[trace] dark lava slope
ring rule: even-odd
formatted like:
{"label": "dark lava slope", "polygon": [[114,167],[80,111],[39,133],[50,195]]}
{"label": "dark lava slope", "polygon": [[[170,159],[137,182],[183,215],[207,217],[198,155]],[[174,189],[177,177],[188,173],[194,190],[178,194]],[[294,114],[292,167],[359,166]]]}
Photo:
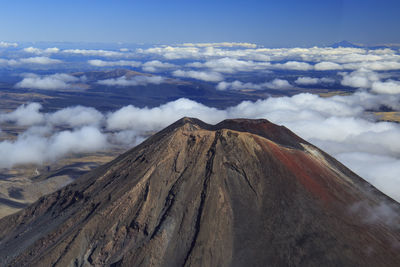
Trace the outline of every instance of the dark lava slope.
{"label": "dark lava slope", "polygon": [[[3,266],[242,266],[400,266],[400,254],[399,205],[363,180],[334,159],[281,126],[277,126],[265,120],[227,120],[213,126],[194,119],[184,118],[151,137],[143,143],[109,163],[78,179],[72,184],[50,195],[45,196],[19,213],[3,218],[0,222],[0,259]],[[383,209],[385,213],[372,213]]]}

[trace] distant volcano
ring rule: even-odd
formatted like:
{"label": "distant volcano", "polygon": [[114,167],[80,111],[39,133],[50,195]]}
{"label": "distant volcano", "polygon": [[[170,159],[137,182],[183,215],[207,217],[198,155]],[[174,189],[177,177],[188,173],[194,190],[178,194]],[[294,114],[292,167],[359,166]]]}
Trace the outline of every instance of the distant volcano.
{"label": "distant volcano", "polygon": [[400,237],[399,222],[400,206],[328,155],[281,126],[275,125],[265,120],[227,120],[213,126],[196,119],[183,118],[113,161],[78,179],[72,184],[52,194],[43,197],[23,211],[0,220],[0,261],[3,266],[377,266],[400,266]]}
{"label": "distant volcano", "polygon": [[354,44],[348,41],[344,40],[339,42],[338,42],[331,45],[330,46],[330,47],[335,48],[343,47],[344,48],[362,48],[362,46]]}

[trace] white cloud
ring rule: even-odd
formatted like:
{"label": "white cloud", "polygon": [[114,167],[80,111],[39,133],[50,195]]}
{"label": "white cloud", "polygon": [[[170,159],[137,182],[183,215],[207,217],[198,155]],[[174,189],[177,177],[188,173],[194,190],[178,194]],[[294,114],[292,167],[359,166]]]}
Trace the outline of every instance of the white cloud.
{"label": "white cloud", "polygon": [[97,128],[87,126],[77,130],[71,131],[63,131],[52,136],[50,140],[49,149],[48,155],[53,158],[57,158],[61,155],[72,153],[92,152],[97,151],[106,147],[107,145],[106,136],[101,133]]}
{"label": "white cloud", "polygon": [[304,77],[300,77],[295,80],[296,85],[297,84],[302,85],[314,85],[319,83],[319,79],[318,78]]}
{"label": "white cloud", "polygon": [[290,89],[294,87],[286,80],[280,79],[275,79],[270,82],[265,83],[265,86],[272,89]]}
{"label": "white cloud", "polygon": [[223,81],[219,83],[216,87],[217,90],[248,90],[248,89],[252,90],[273,89],[290,89],[294,87],[288,82],[288,81],[280,79],[274,79],[273,81],[267,82],[255,84],[256,83],[247,82],[245,83],[237,80],[232,82],[227,82]]}
{"label": "white cloud", "polygon": [[322,77],[324,78],[319,78],[319,81],[322,83],[330,84],[335,83],[335,80],[331,78]]}
{"label": "white cloud", "polygon": [[99,84],[113,86],[134,86],[152,84],[160,84],[164,82],[165,82],[165,78],[164,78],[160,76],[134,76],[130,78],[127,78],[126,76],[122,76],[118,78],[114,78],[103,80],[99,80],[97,83]]}
{"label": "white cloud", "polygon": [[376,71],[378,71],[399,70],[400,68],[400,62],[392,61],[377,61],[373,62],[360,62],[343,64],[343,68],[346,69],[355,69],[353,70],[362,69],[366,69]]}
{"label": "white cloud", "polygon": [[64,53],[73,54],[77,54],[85,56],[92,56],[111,57],[121,57],[126,56],[126,54],[121,52],[104,50],[76,49],[67,49],[62,51]]}
{"label": "white cloud", "polygon": [[199,48],[195,47],[179,47],[165,46],[163,47],[157,47],[145,49],[137,49],[138,54],[139,53],[148,54],[154,54],[159,55],[167,59],[173,59],[194,58],[198,58],[199,56]]}
{"label": "white cloud", "polygon": [[342,85],[347,86],[358,88],[369,88],[371,87],[373,82],[380,81],[380,75],[377,73],[369,70],[363,69],[362,69],[349,73],[340,73],[343,77],[342,81],[341,82]]}
{"label": "white cloud", "polygon": [[[252,46],[237,49],[227,46],[221,46],[210,44],[200,46],[193,44],[188,44],[184,46],[162,46],[145,49],[138,49],[137,53],[149,54],[163,57],[169,59],[206,59],[206,63],[195,62],[192,66],[196,68],[203,67],[208,67],[212,69],[211,62],[226,58],[239,60],[255,66],[261,62],[282,61],[286,63],[271,64],[270,68],[274,69],[303,70],[316,70],[320,71],[349,69],[350,70],[356,70],[362,68],[373,70],[397,70],[400,66],[400,55],[395,51],[389,49],[373,50],[358,48],[336,48],[322,47],[300,48],[276,48],[272,49],[266,48],[259,48]],[[269,68],[265,64],[264,69]],[[316,63],[312,66],[310,62]],[[224,69],[229,71],[229,67]]]}
{"label": "white cloud", "polygon": [[130,105],[122,108],[112,113],[107,116],[107,128],[111,130],[135,130],[148,131],[157,129],[158,130],[185,116],[195,117],[209,121],[215,123],[225,118],[226,116],[224,111],[219,110],[205,106],[189,99],[182,98],[175,101],[169,102],[158,107],[150,108],[140,108]]}
{"label": "white cloud", "polygon": [[43,49],[32,47],[28,47],[23,49],[24,52],[36,54],[40,55],[43,54],[50,54],[57,53],[61,50],[59,48],[55,47]]}
{"label": "white cloud", "polygon": [[195,62],[185,65],[189,67],[200,68],[210,68],[213,72],[230,73],[240,72],[247,71],[253,71],[266,69],[271,67],[271,64],[266,62],[259,62],[239,60],[234,58],[224,57],[222,58],[209,60],[203,63],[199,62]]}
{"label": "white cloud", "polygon": [[48,57],[28,57],[30,58],[10,59],[1,59],[0,57],[0,65],[5,65],[11,67],[17,67],[23,65],[26,67],[25,65],[28,64],[35,64],[42,65],[55,64],[62,63],[62,61],[57,59],[53,59]]}
{"label": "white cloud", "polygon": [[301,85],[309,85],[326,84],[330,84],[336,82],[332,79],[328,78],[318,78],[304,77],[300,77],[295,80],[295,82],[296,84]]}
{"label": "white cloud", "polygon": [[344,68],[339,64],[333,62],[329,62],[323,61],[325,62],[321,62],[314,65],[315,70],[321,71],[332,70],[340,70]]}
{"label": "white cloud", "polygon": [[44,128],[48,129],[59,126],[66,126],[72,128],[87,126],[100,126],[104,119],[104,115],[92,107],[77,106],[64,108],[53,113],[41,113],[42,105],[38,103],[30,103],[28,104],[23,104],[13,111],[6,113],[0,113],[0,123],[8,122],[9,123],[14,123],[20,126],[47,126]]}
{"label": "white cloud", "polygon": [[288,61],[288,62],[281,64],[276,64],[272,65],[273,68],[290,70],[294,70],[305,71],[313,69],[313,66],[309,64],[304,62],[292,61]]}
{"label": "white cloud", "polygon": [[256,44],[248,43],[227,42],[226,42],[223,42],[219,43],[186,43],[182,44],[182,46],[187,47],[230,47],[228,48],[235,47],[255,48],[258,46]]}
{"label": "white cloud", "polygon": [[30,47],[26,47],[28,48],[24,48],[23,50],[28,53],[41,54],[42,52],[42,50],[38,48]]}
{"label": "white cloud", "polygon": [[145,139],[140,131],[130,130],[121,130],[123,131],[119,131],[111,133],[108,137],[109,142],[120,146],[129,147],[135,146],[135,145],[139,144],[145,140]]}
{"label": "white cloud", "polygon": [[15,110],[9,113],[4,113],[0,114],[0,122],[14,122],[18,125],[23,126],[29,126],[42,123],[44,121],[44,117],[43,116],[39,111],[42,107],[39,103],[31,103],[26,105],[22,105]]}
{"label": "white cloud", "polygon": [[318,63],[314,66],[310,64],[305,62],[293,61],[288,61],[284,63],[280,63],[272,64],[268,62],[252,61],[253,60],[248,61],[236,59],[234,58],[224,57],[222,58],[209,60],[203,63],[199,62],[195,62],[187,64],[186,66],[196,68],[208,68],[215,72],[228,73],[245,72],[265,70],[270,70],[279,69],[300,71],[319,70],[331,70],[344,69],[341,65],[335,63],[329,62],[324,62]]}
{"label": "white cloud", "polygon": [[17,47],[18,45],[18,44],[14,42],[13,43],[9,42],[0,41],[0,48],[1,48]]}
{"label": "white cloud", "polygon": [[28,58],[23,58],[19,59],[19,62],[22,64],[41,64],[45,65],[50,64],[57,64],[62,62],[61,60],[49,58],[50,57],[30,57]]}
{"label": "white cloud", "polygon": [[[139,53],[157,55],[169,59],[204,59],[204,61],[199,61],[186,64],[187,68],[201,68],[206,69],[201,71],[193,70],[177,70],[172,74],[179,77],[189,77],[212,82],[221,81],[224,73],[231,74],[239,72],[264,72],[282,69],[296,71],[311,71],[354,70],[357,72],[344,75],[342,85],[358,88],[371,88],[373,83],[379,81],[373,77],[381,78],[379,74],[375,74],[371,71],[397,70],[400,66],[400,57],[397,52],[389,49],[377,50],[372,50],[356,48],[321,48],[317,47],[307,48],[279,48],[275,49],[261,48],[231,49],[227,47],[218,47],[210,44],[199,46],[191,44],[185,46],[164,46],[138,50]],[[239,84],[239,81],[229,85],[225,82],[220,83],[216,88],[220,90],[250,88],[255,89],[264,88],[266,85],[247,83]],[[302,85],[313,83],[335,83],[332,79],[324,78],[319,81],[299,79],[296,83]],[[393,84],[378,84],[374,86],[376,92],[389,91],[377,88],[392,86]],[[288,84],[271,84],[270,88],[288,87]],[[272,63],[279,60],[284,63]]]}
{"label": "white cloud", "polygon": [[351,166],[352,170],[367,180],[376,187],[384,192],[388,195],[394,197],[398,202],[400,199],[399,195],[400,181],[398,175],[400,172],[400,159],[397,157],[381,155],[377,155],[373,153],[359,152],[346,152],[348,153],[336,154],[337,159]]}
{"label": "white cloud", "polygon": [[244,83],[240,81],[237,80],[232,82],[227,82],[223,81],[219,83],[218,84],[216,88],[218,90],[222,90],[220,91],[227,90],[243,90],[247,89],[256,90],[266,89],[267,87],[265,83],[263,84],[259,84],[249,83],[251,82]]}
{"label": "white cloud", "polygon": [[14,141],[4,141],[0,142],[0,168],[8,168],[16,165],[17,164],[28,164],[26,163],[41,164],[44,162],[53,161],[70,153],[92,152],[100,150],[107,146],[106,136],[101,133],[97,128],[89,127],[85,127],[72,131],[64,131],[56,133],[48,137],[40,134],[27,131],[21,135]]}
{"label": "white cloud", "polygon": [[78,82],[80,79],[74,76],[68,74],[58,73],[51,75],[41,76],[34,74],[29,74],[24,77],[22,81],[18,82],[15,86],[18,88],[43,89],[44,90],[56,90],[67,89],[71,88],[71,83]]}
{"label": "white cloud", "polygon": [[141,66],[141,62],[135,61],[128,61],[124,60],[114,61],[106,61],[95,59],[97,60],[88,60],[88,63],[93,66],[101,67],[120,66],[138,67]]}
{"label": "white cloud", "polygon": [[177,70],[172,73],[173,76],[187,78],[191,78],[204,81],[211,82],[218,82],[222,80],[223,80],[223,76],[219,73],[217,72],[197,71],[189,71]]}
{"label": "white cloud", "polygon": [[149,61],[144,63],[142,66],[143,71],[150,72],[158,72],[177,67],[176,65],[170,63],[162,62],[158,60],[152,60],[154,61]]}
{"label": "white cloud", "polygon": [[400,94],[400,81],[388,80],[384,82],[377,81],[373,82],[371,88],[372,89],[371,91],[376,93],[385,94]]}
{"label": "white cloud", "polygon": [[0,58],[0,67],[1,65],[13,67],[18,65],[21,63],[17,61],[18,60],[12,59],[4,59]]}
{"label": "white cloud", "polygon": [[45,121],[53,126],[68,126],[74,128],[84,126],[99,126],[103,119],[103,115],[100,112],[93,108],[80,106],[73,107],[68,107],[47,115]]}
{"label": "white cloud", "polygon": [[50,48],[46,48],[44,51],[44,53],[57,53],[61,50],[60,49],[56,47],[52,47]]}
{"label": "white cloud", "polygon": [[340,73],[343,77],[341,84],[347,86],[355,87],[356,88],[360,88],[371,89],[372,92],[380,94],[400,94],[400,83],[399,81],[388,79],[390,80],[382,81],[382,80],[386,75],[375,72],[370,70],[365,69],[361,69],[350,73]]}

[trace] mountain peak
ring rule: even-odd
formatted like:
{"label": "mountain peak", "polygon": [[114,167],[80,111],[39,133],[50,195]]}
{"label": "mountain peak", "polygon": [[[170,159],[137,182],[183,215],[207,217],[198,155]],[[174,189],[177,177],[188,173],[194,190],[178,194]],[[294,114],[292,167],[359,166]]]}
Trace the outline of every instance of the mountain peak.
{"label": "mountain peak", "polygon": [[298,149],[303,149],[301,143],[308,143],[296,135],[289,130],[285,127],[276,125],[265,119],[244,119],[246,118],[228,119],[224,120],[219,123],[214,125],[206,123],[196,118],[183,117],[165,129],[168,131],[187,124],[206,130],[213,131],[224,130],[222,129],[230,130],[234,130],[240,132],[246,132],[254,134],[266,138],[284,146],[297,148]]}
{"label": "mountain peak", "polygon": [[[400,232],[398,227],[400,210],[399,205],[381,193],[327,154],[303,140],[283,126],[278,126],[266,120],[229,119],[212,126],[194,118],[184,117],[111,162],[93,171],[60,190],[41,199],[23,211],[0,220],[0,257],[5,266],[66,266],[71,265],[86,266],[244,266],[400,266]],[[391,224],[386,223],[384,218],[375,218],[373,222],[366,220],[369,211],[384,204],[391,208]]]}
{"label": "mountain peak", "polygon": [[339,42],[338,42],[331,45],[330,47],[335,48],[343,47],[344,48],[362,48],[362,46],[354,44],[346,40],[344,40]]}

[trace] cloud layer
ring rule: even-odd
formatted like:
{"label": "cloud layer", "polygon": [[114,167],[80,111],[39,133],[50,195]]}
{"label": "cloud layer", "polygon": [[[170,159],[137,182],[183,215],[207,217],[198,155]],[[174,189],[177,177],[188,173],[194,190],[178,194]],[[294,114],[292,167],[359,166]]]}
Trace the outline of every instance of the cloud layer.
{"label": "cloud layer", "polygon": [[[72,152],[83,152],[96,151],[114,145],[132,146],[141,141],[146,132],[159,130],[184,116],[196,117],[210,123],[216,123],[224,119],[241,117],[254,118],[265,118],[277,124],[284,125],[302,137],[336,157],[346,165],[383,191],[400,201],[400,194],[397,189],[400,185],[399,168],[400,164],[400,124],[376,121],[365,112],[380,107],[383,103],[396,110],[400,110],[400,96],[386,95],[375,95],[361,90],[353,95],[324,98],[310,94],[300,94],[290,97],[282,97],[270,98],[253,102],[245,101],[236,106],[222,110],[206,106],[188,99],[180,99],[152,108],[139,108],[131,105],[107,114],[102,114],[92,108],[72,107],[52,113],[40,113],[40,105],[34,103],[22,106],[10,113],[1,114],[0,122],[7,122],[25,126],[29,128],[15,140],[0,142],[0,155],[8,155],[11,150],[13,156],[1,157],[0,167],[8,167],[22,163],[39,163],[61,157]],[[68,127],[72,130],[58,130],[60,126]]]}
{"label": "cloud layer", "polygon": [[125,76],[121,76],[121,77],[102,80],[100,80],[96,83],[103,85],[114,86],[134,86],[152,84],[160,84],[164,82],[165,80],[166,79],[160,76],[134,76],[129,78]]}
{"label": "cloud layer", "polygon": [[51,54],[60,52],[60,49],[56,47],[54,47],[43,49],[32,47],[28,47],[23,49],[24,52],[31,53],[39,55],[46,54]]}
{"label": "cloud layer", "polygon": [[340,73],[343,77],[341,84],[345,86],[348,86],[356,88],[362,88],[371,89],[371,91],[380,94],[400,94],[400,81],[389,79],[385,79],[385,76],[389,76],[386,74],[378,73],[373,71],[362,68],[356,71],[349,73],[344,72]]}
{"label": "cloud layer", "polygon": [[128,61],[124,60],[114,61],[106,61],[97,59],[95,60],[88,60],[88,63],[93,66],[100,67],[107,67],[124,66],[133,67],[137,67],[141,66],[141,62],[135,61]]}
{"label": "cloud layer", "polygon": [[223,80],[223,76],[219,73],[218,72],[198,71],[191,71],[177,70],[173,72],[172,75],[176,77],[189,78],[200,80],[208,82],[217,82]]}
{"label": "cloud layer", "polygon": [[[171,73],[177,77],[193,78],[204,81],[234,83],[230,85],[221,84],[216,88],[220,90],[222,88],[236,90],[240,87],[239,83],[251,85],[249,81],[242,80],[232,81],[223,80],[226,73],[230,75],[242,72],[253,72],[261,74],[273,71],[290,71],[292,76],[298,74],[295,84],[299,86],[324,84],[323,85],[333,84],[332,72],[336,72],[344,77],[341,84],[348,87],[361,88],[367,88],[377,93],[395,94],[399,93],[398,87],[399,75],[391,80],[376,79],[374,86],[372,80],[366,81],[383,72],[400,70],[400,56],[398,51],[387,48],[383,49],[314,47],[308,48],[263,48],[251,45],[237,45],[235,49],[233,45],[207,44],[185,44],[178,46],[161,46],[144,49],[138,49],[137,53],[145,55],[159,57],[165,60],[188,60],[193,62],[186,63],[184,67]],[[318,78],[312,77],[303,77],[305,72],[326,72],[330,72],[330,77],[321,77],[319,73]],[[256,85],[252,84],[251,88],[264,88],[261,84]]]}
{"label": "cloud layer", "polygon": [[[39,68],[43,69],[54,64],[58,67],[67,66],[77,62],[86,69],[91,67],[124,68],[132,68],[138,71],[154,73],[162,73],[163,76],[197,80],[214,83],[218,90],[261,89],[289,89],[293,87],[309,87],[316,88],[320,85],[326,88],[339,83],[346,89],[363,88],[379,94],[400,94],[400,50],[388,48],[377,49],[341,47],[335,48],[328,47],[288,48],[267,48],[249,43],[233,43],[229,42],[215,43],[187,43],[176,45],[159,45],[146,48],[120,48],[119,46],[114,49],[90,49],[78,48],[64,49],[56,47],[40,48],[31,46],[18,49],[13,43],[1,42],[2,54],[0,60],[0,67],[15,68]],[[118,84],[128,83],[122,79],[118,81],[108,81]],[[257,77],[257,84],[251,77]],[[284,80],[289,83],[280,82]]]}
{"label": "cloud layer", "polygon": [[[163,77],[142,75],[129,77],[125,76],[97,81],[102,86],[132,86],[165,83],[168,76],[211,83],[218,90],[261,90],[266,89],[289,90],[301,87],[318,88],[338,85],[338,89],[356,91],[353,95],[324,98],[309,94],[300,94],[290,97],[263,98],[255,102],[244,102],[224,110],[215,109],[187,99],[179,99],[154,108],[142,108],[127,106],[105,115],[89,107],[72,107],[52,113],[43,113],[39,104],[35,103],[24,105],[12,112],[0,114],[0,123],[12,123],[27,129],[13,141],[0,141],[0,167],[8,167],[23,163],[39,163],[60,157],[79,149],[75,146],[79,139],[94,139],[78,151],[94,151],[114,145],[132,145],[142,140],[146,132],[158,130],[184,116],[197,117],[209,123],[216,123],[226,118],[244,117],[253,118],[263,118],[286,126],[304,138],[326,150],[383,191],[400,200],[400,195],[395,188],[400,188],[399,168],[400,152],[399,141],[400,135],[399,124],[377,121],[368,111],[377,110],[383,106],[398,111],[400,98],[400,51],[387,48],[382,49],[313,47],[305,48],[267,48],[247,43],[189,43],[178,45],[162,45],[139,49],[133,48],[108,50],[96,49],[61,49],[56,47],[42,48],[28,47],[22,49],[11,43],[0,42],[1,51],[0,68],[36,68],[54,64],[65,64],[78,62],[88,68],[99,67],[116,68],[123,67],[134,68],[145,72],[162,73]],[[26,74],[15,87],[51,90],[74,90],[84,78],[61,73],[44,75]],[[13,151],[9,159],[1,160],[1,155],[6,155],[7,151]]]}
{"label": "cloud layer", "polygon": [[13,42],[13,43],[10,42],[0,41],[0,48],[18,47],[16,46],[18,46],[18,44]]}
{"label": "cloud layer", "polygon": [[41,76],[34,74],[26,74],[22,81],[18,82],[15,86],[17,88],[40,89],[47,90],[53,90],[72,89],[72,83],[79,82],[80,78],[67,74],[61,73],[57,73],[57,74]]}
{"label": "cloud layer", "polygon": [[27,67],[26,64],[39,65],[45,65],[62,63],[62,61],[57,59],[53,59],[48,57],[42,56],[38,57],[33,57],[14,59],[4,59],[0,58],[0,66],[15,67],[20,67],[22,66]]}

